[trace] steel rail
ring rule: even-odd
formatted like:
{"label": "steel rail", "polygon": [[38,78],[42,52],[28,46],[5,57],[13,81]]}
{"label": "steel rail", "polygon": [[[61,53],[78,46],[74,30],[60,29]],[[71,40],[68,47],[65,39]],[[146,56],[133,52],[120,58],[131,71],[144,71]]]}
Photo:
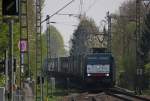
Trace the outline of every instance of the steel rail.
{"label": "steel rail", "polygon": [[[120,89],[110,88],[112,89],[109,89],[108,93],[106,90],[106,94],[113,93],[114,94],[119,94],[127,96],[131,98],[132,98],[144,101],[150,101],[150,99],[139,96],[134,94],[130,92],[124,91],[126,90],[121,91]],[[114,95],[116,96],[118,95]]]}

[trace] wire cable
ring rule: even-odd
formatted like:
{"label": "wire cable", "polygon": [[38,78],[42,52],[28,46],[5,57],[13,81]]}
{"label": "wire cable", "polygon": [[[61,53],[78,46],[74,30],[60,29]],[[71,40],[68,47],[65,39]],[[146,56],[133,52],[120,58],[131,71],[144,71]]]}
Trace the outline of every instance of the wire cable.
{"label": "wire cable", "polygon": [[40,23],[43,23],[52,17],[57,14],[68,6],[73,2],[76,0],[73,0],[71,1],[64,6],[58,10],[53,14],[51,15],[47,18]]}

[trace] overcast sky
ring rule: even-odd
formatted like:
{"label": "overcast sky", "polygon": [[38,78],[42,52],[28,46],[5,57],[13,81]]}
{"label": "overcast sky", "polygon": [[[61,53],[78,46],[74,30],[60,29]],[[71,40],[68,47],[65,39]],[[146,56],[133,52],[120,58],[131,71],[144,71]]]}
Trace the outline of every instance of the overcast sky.
{"label": "overcast sky", "polygon": [[[93,18],[98,26],[100,25],[100,21],[104,19],[105,19],[106,13],[106,12],[110,11],[110,13],[112,13],[117,12],[117,11],[119,7],[125,0],[83,0],[83,5],[82,12],[86,12],[86,15],[89,17]],[[57,24],[53,24],[60,32],[62,35],[64,39],[65,45],[69,46],[68,45],[68,42],[70,39],[74,30],[77,29],[75,28],[77,27],[72,25],[77,25],[79,22],[77,18],[76,17],[72,17],[59,15],[56,15],[49,20],[57,22]],[[43,19],[47,16],[45,15],[50,15],[52,14],[69,2],[72,0],[45,0],[45,6],[43,10]],[[74,2],[67,7],[62,11],[59,13],[65,13],[79,14],[80,10],[80,0],[75,0]],[[44,25],[43,23],[44,27],[43,29],[45,29],[45,23]]]}

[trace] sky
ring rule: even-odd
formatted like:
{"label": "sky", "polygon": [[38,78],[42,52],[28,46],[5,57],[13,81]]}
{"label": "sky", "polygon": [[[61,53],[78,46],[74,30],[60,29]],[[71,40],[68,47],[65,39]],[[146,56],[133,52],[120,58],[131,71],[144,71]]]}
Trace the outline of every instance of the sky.
{"label": "sky", "polygon": [[[87,16],[91,18],[96,22],[97,26],[101,26],[100,25],[101,20],[104,20],[108,11],[111,13],[113,13],[117,12],[119,7],[125,0],[83,0],[83,4],[82,9],[81,11],[80,0],[76,0],[73,2],[63,10],[59,13],[64,14],[80,14],[80,12],[85,13],[86,13]],[[56,22],[55,24],[51,24],[53,25],[57,28],[63,37],[65,45],[65,46],[69,46],[69,41],[72,36],[72,34],[77,27],[78,23],[79,23],[79,19],[76,17],[72,17],[65,15],[55,15],[49,20],[52,22]],[[71,1],[72,0],[45,0],[45,2],[44,7],[42,11],[43,13],[43,18],[41,19],[45,19],[46,17],[46,15],[50,15],[54,14],[57,10],[61,8],[65,5]],[[46,23],[43,23],[43,30],[45,30]]]}

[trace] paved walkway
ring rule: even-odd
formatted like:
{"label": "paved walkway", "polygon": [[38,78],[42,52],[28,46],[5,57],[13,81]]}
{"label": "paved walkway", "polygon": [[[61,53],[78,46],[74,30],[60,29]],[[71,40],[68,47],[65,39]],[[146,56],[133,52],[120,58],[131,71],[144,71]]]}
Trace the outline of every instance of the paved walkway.
{"label": "paved walkway", "polygon": [[29,84],[30,83],[24,83],[24,90],[23,91],[25,96],[24,101],[34,101],[34,95],[32,90],[33,90]]}

